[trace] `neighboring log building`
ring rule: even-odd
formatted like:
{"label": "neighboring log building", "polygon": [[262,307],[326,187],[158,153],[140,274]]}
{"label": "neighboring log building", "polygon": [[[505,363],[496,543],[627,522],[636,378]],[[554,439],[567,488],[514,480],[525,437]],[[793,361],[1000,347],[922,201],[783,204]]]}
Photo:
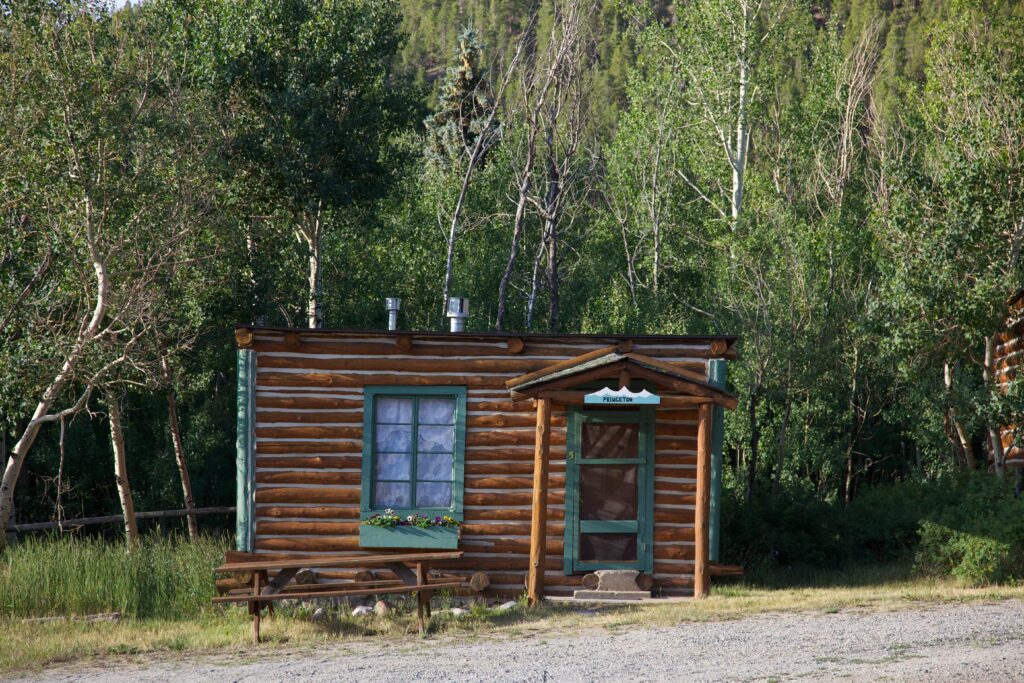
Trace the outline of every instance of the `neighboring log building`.
{"label": "neighboring log building", "polygon": [[[995,348],[994,365],[994,375],[996,383],[1005,389],[1011,381],[1019,376],[1021,366],[1024,366],[1024,289],[1020,289],[1010,301],[1009,312],[1006,323],[1006,329],[996,337],[997,344]],[[1009,426],[1003,428],[1001,436],[1006,466],[1024,467],[1024,449],[1013,446],[1013,427]]]}
{"label": "neighboring log building", "polygon": [[[705,594],[717,543],[713,478],[720,480],[722,408],[735,408],[736,398],[724,389],[726,359],[735,357],[734,337],[628,336],[316,330],[240,327],[235,334],[239,347],[238,550],[270,554],[355,552],[389,543],[379,530],[359,523],[389,507],[403,514],[450,515],[461,522],[459,537],[426,539],[427,547],[454,547],[466,554],[449,569],[454,573],[488,572],[492,591],[505,594],[521,594],[529,577],[533,596],[568,594],[594,568],[635,568],[653,578],[656,595]],[[654,392],[659,405],[590,405],[584,397],[603,387],[616,388]],[[355,572],[320,572],[318,579],[349,579]]]}

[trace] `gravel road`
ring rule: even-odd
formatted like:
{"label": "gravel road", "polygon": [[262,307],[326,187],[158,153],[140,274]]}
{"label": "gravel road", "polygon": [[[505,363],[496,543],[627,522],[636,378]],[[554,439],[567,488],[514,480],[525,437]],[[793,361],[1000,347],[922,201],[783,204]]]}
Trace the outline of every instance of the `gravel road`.
{"label": "gravel road", "polygon": [[935,681],[1024,681],[1024,602],[1012,600],[999,603],[950,605],[890,612],[846,611],[835,613],[776,614],[712,623],[691,623],[668,627],[582,630],[569,635],[504,638],[486,637],[461,642],[448,638],[397,645],[371,642],[345,643],[316,650],[195,658],[163,658],[147,662],[108,662],[105,666],[78,670],[51,669],[25,679],[43,681],[117,682],[196,681],[379,681],[440,683],[450,681],[748,681],[752,680]]}

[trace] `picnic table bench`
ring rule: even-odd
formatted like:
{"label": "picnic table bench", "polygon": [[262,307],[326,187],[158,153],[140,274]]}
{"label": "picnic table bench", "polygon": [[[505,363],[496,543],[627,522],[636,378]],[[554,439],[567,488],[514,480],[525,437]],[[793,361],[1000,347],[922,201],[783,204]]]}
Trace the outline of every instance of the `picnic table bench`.
{"label": "picnic table bench", "polygon": [[[261,612],[266,605],[273,616],[273,602],[285,599],[306,599],[384,594],[418,593],[418,624],[420,632],[424,631],[426,618],[430,618],[430,599],[435,590],[470,587],[469,579],[452,576],[430,577],[429,572],[431,562],[458,559],[462,557],[462,551],[412,552],[364,555],[345,554],[298,557],[282,560],[266,560],[250,557],[240,561],[227,561],[215,569],[216,574],[251,575],[246,585],[228,590],[227,594],[214,597],[213,603],[248,603],[250,613],[253,617],[253,639],[259,644]],[[296,584],[292,581],[300,571],[321,568],[382,568],[390,570],[398,578],[316,584]]]}

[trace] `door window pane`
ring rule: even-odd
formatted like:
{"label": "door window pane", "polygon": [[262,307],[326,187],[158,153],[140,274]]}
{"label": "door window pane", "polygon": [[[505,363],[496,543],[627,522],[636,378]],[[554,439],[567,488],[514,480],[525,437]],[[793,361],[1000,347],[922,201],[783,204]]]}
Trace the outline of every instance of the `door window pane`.
{"label": "door window pane", "polygon": [[584,520],[636,520],[638,513],[638,464],[626,465],[580,465],[579,470],[579,519]]}
{"label": "door window pane", "polygon": [[639,449],[639,424],[583,423],[582,431],[581,457],[585,459],[591,458],[616,459],[638,458]]}
{"label": "door window pane", "polygon": [[633,533],[586,533],[580,535],[579,560],[587,562],[631,562],[637,560],[637,535]]}

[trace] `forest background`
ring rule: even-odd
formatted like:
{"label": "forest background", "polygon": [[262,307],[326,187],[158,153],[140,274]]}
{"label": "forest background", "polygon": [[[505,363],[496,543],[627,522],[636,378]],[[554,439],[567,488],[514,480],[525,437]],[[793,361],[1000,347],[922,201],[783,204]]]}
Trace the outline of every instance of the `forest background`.
{"label": "forest background", "polygon": [[987,578],[1024,577],[1024,519],[996,430],[1024,411],[1016,382],[1001,392],[994,352],[1010,298],[1023,283],[1020,252],[1024,223],[1024,9],[1017,3],[970,0],[807,2],[800,0],[327,0],[152,0],[112,12],[103,2],[0,2],[0,448],[6,467],[0,491],[0,518],[14,522],[182,507],[184,472],[197,507],[234,503],[234,324],[383,328],[385,295],[402,297],[401,326],[413,330],[444,329],[443,304],[448,294],[471,298],[470,330],[740,335],[728,378],[742,405],[727,417],[724,559],[754,565],[826,565],[906,559],[929,543],[938,549],[927,562],[946,571],[979,543],[996,553]]}

